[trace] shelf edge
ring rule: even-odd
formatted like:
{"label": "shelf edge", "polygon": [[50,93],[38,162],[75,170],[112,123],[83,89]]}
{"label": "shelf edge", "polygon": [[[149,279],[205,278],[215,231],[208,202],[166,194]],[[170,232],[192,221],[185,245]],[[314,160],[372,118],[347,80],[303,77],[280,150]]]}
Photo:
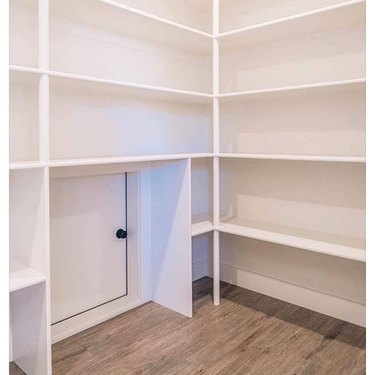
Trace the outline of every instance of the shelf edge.
{"label": "shelf edge", "polygon": [[[365,249],[355,248],[352,247],[325,242],[282,234],[275,232],[264,231],[259,229],[255,229],[238,226],[231,224],[222,223],[214,229],[220,232],[236,235],[253,239],[292,247],[316,253],[342,258],[365,263],[366,259]],[[335,251],[324,251],[316,247],[319,245],[327,245],[338,249]],[[339,251],[344,249],[350,251],[359,253],[360,254],[344,254]],[[295,243],[302,239],[310,243],[309,245],[302,245]],[[280,237],[279,239],[273,239],[267,238],[267,235],[272,235],[274,234]],[[250,233],[250,230],[258,231],[258,234]]]}

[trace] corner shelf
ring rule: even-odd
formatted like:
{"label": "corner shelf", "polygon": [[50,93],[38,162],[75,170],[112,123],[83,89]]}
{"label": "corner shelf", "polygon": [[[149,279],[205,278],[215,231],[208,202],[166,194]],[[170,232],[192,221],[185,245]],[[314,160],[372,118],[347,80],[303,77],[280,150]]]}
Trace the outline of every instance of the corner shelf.
{"label": "corner shelf", "polygon": [[26,288],[35,285],[42,283],[46,281],[46,276],[38,272],[16,260],[10,257],[10,286],[9,290],[12,292]]}
{"label": "corner shelf", "polygon": [[205,214],[197,214],[192,216],[192,237],[207,233],[208,233],[214,230],[213,224],[212,221],[212,214],[208,213],[203,213]]}
{"label": "corner shelf", "polygon": [[267,223],[237,218],[222,218],[220,226],[217,228],[220,232],[237,235],[254,239],[297,248],[318,253],[334,256],[361,262],[365,262],[366,257],[365,244],[365,240],[357,238],[349,237],[299,228],[290,227],[271,223]]}

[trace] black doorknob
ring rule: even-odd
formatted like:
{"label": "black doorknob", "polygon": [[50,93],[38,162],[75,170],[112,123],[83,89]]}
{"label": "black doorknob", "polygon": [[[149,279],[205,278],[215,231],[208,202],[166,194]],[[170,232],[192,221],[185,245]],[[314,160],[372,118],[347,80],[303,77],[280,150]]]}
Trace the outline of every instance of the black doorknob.
{"label": "black doorknob", "polygon": [[119,239],[125,239],[127,236],[127,232],[124,230],[120,228],[121,229],[118,229],[116,233],[116,237]]}

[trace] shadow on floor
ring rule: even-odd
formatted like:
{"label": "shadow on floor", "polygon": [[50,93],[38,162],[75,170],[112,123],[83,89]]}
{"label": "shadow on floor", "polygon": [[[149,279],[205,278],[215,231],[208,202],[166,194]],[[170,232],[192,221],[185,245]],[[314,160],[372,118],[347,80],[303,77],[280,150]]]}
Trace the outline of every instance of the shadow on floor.
{"label": "shadow on floor", "polygon": [[[264,314],[269,317],[273,317],[314,332],[330,340],[337,340],[360,349],[365,349],[366,335],[366,329],[362,327],[307,309],[292,304],[258,293],[221,281],[221,299],[232,302]],[[204,277],[194,282],[193,287],[193,299],[195,304],[200,300],[209,296],[212,300],[213,292],[213,280],[209,277]]]}

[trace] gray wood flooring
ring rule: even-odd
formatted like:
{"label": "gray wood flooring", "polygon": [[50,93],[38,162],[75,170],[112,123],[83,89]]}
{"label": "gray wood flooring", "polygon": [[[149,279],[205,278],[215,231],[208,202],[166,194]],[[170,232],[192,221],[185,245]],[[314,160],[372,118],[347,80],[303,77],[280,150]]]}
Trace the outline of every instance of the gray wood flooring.
{"label": "gray wood flooring", "polygon": [[[220,306],[213,306],[212,301],[212,279],[204,278],[194,283],[194,317],[190,319],[173,312],[154,303],[149,303],[53,345],[53,375],[115,375],[119,374],[186,375],[206,374],[235,375],[253,374],[266,375],[300,375],[305,374],[350,375],[365,374],[365,329],[315,312],[228,284],[222,283],[222,300]],[[11,374],[20,374],[11,370]]]}

